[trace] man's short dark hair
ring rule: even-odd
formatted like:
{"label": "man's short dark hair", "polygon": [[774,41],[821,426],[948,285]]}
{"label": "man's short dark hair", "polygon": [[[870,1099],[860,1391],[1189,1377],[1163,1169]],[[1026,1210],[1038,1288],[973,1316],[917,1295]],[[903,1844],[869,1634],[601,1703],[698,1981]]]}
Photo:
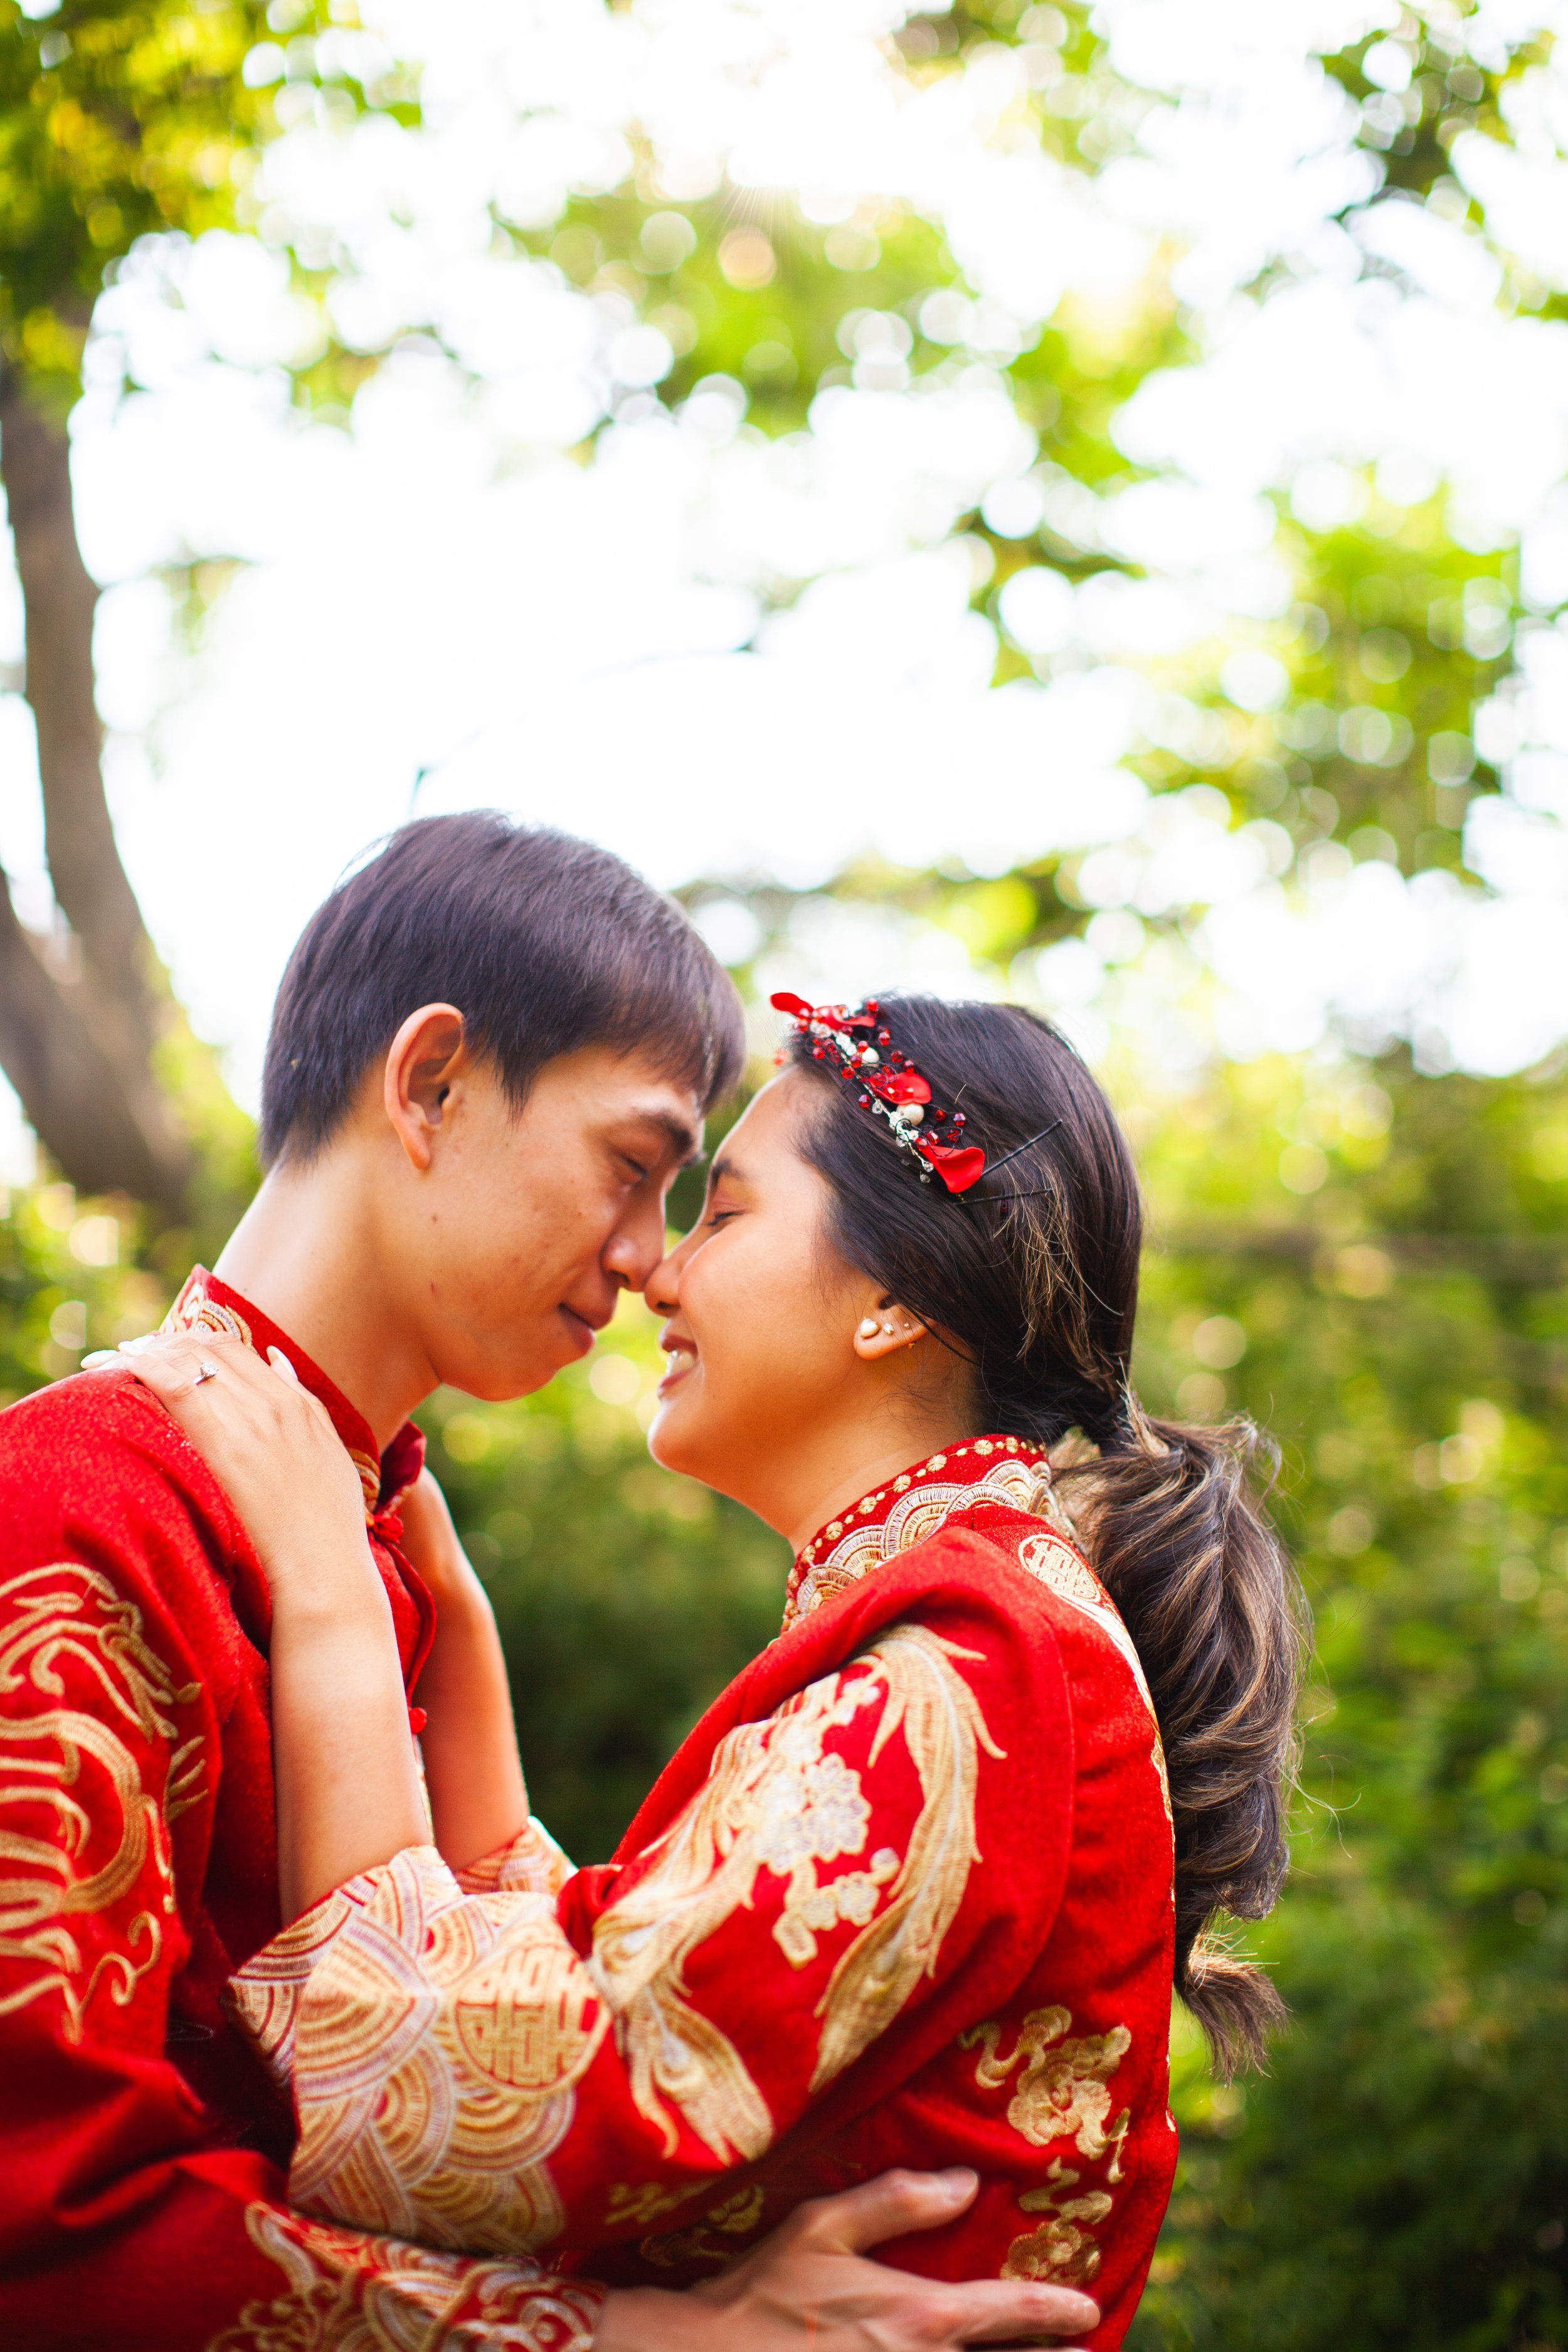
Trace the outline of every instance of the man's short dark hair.
{"label": "man's short dark hair", "polygon": [[331,894],[308,924],[292,954],[275,1006],[265,1063],[260,1149],[263,1164],[313,1155],[342,1124],[367,1069],[386,1052],[406,1016],[426,1003],[450,1003],[463,1013],[471,1046],[493,1064],[506,1090],[521,1108],[537,1072],[553,1057],[596,1044],[645,1054],[708,1108],[736,1082],[744,1055],[741,1011],[733,984],[680,909],[608,851],[552,829],[524,827],[488,810],[409,823]]}

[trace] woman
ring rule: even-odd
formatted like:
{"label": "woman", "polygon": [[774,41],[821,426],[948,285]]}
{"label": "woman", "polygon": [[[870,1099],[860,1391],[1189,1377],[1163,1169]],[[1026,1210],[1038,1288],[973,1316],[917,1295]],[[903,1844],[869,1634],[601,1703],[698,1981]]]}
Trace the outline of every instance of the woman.
{"label": "woman", "polygon": [[898,2250],[909,2269],[1094,2285],[1100,2347],[1120,2343],[1141,2294],[1175,2165],[1165,2050],[1173,1980],[1225,2064],[1256,2057],[1279,2005],[1259,1972],[1205,1939],[1215,1910],[1261,1916],[1280,1880],[1298,1635],[1288,1565],[1244,1483],[1250,1436],[1149,1423],[1129,1386],[1142,1223],[1130,1155],[1098,1086],[1058,1034],[1021,1009],[909,999],[815,1009],[795,1000],[787,1066],[733,1128],[711,1171],[703,1217],[648,1284],[669,1360],[650,1444],[658,1460],[744,1502],[795,1546],[782,1634],[720,1698],[667,1768],[609,1865],[574,1872],[526,1815],[492,1630],[472,1579],[428,1498],[416,1506],[424,1560],[459,1629],[426,1731],[437,1843],[429,1840],[382,1591],[366,1568],[357,1483],[313,1402],[237,1347],[164,1341],[133,1360],[210,1459],[251,1528],[274,1591],[274,1715],[287,1929],[235,1979],[236,2011],[296,2102],[301,2133],[291,2188],[307,2209],[449,2247],[532,2252],[623,2283],[710,2280],[802,2200],[897,2165],[973,2167],[982,2186],[963,2218]]}

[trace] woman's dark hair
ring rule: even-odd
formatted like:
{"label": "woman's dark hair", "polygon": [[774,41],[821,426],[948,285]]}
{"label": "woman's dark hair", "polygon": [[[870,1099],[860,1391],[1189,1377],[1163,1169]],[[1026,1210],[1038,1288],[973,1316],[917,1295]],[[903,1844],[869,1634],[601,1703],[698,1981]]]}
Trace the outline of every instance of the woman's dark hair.
{"label": "woman's dark hair", "polygon": [[504,1087],[519,1108],[545,1062],[593,1044],[647,1054],[709,1108],[735,1083],[744,1055],[743,1024],[734,986],[680,908],[607,850],[554,830],[522,826],[492,811],[422,819],[402,827],[331,893],[306,927],[291,956],[276,1003],[265,1061],[260,1148],[265,1167],[288,1155],[308,1160],[343,1122],[366,1068],[387,1050],[407,1015],[427,1003],[451,1003],[463,1013],[470,1041],[492,1060]]}
{"label": "woman's dark hair", "polygon": [[832,1239],[842,1256],[930,1327],[973,1368],[975,1426],[1051,1447],[1077,1430],[1099,1450],[1058,1472],[1078,1529],[1136,1645],[1152,1696],[1165,1751],[1175,1832],[1175,1984],[1225,2070],[1258,2062],[1284,2006],[1263,1971],[1211,1939],[1215,1912],[1258,1918],[1272,1907],[1286,1868],[1284,1807],[1295,1761],[1294,1706],[1302,1638],[1298,1588],[1285,1552],[1251,1489],[1250,1471],[1272,1451],[1248,1422],[1213,1430],[1148,1420],[1134,1399],[1129,1373],[1138,1294],[1142,1216],[1132,1159],[1104,1095],[1076,1053],[1048,1024],[1016,1006],[881,996],[878,1003],[894,1045],[931,1083],[937,1105],[965,1113],[964,1143],[982,1145],[993,1162],[1051,1128],[1007,1166],[961,1196],[919,1181],[918,1162],[795,1036],[790,1057],[821,1091],[803,1149],[834,1192]]}

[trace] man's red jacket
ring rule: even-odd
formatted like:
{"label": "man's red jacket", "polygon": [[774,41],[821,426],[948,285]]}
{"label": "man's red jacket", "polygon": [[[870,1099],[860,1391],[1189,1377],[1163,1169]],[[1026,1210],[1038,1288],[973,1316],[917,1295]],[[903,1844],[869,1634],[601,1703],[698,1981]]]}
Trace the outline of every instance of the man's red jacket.
{"label": "man's red jacket", "polygon": [[[364,2347],[497,2341],[530,2347],[585,2347],[600,2296],[545,2280],[535,2264],[485,2263],[314,2230],[309,2257],[298,2250],[283,2188],[293,2120],[219,2007],[227,1978],[279,1930],[268,1670],[268,1587],[245,1530],[197,1452],[145,1388],[110,1370],[67,1380],[0,1413],[0,2338],[10,2352],[204,2352],[217,2346]],[[406,1683],[412,1690],[435,1632],[431,1599],[400,1550],[396,1500],[420,1471],[424,1440],[410,1424],[380,1458],[363,1418],[283,1333],[226,1285],[198,1271],[171,1318],[284,1349],[306,1386],[323,1401],[364,1482],[369,1538],[391,1601]]]}

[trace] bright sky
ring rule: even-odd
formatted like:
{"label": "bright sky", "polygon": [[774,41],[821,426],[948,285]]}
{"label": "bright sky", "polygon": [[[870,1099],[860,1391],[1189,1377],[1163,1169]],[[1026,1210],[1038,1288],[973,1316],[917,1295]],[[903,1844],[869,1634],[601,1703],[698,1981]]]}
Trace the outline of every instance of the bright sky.
{"label": "bright sky", "polygon": [[[101,305],[75,449],[81,534],[105,594],[98,635],[110,793],[127,865],[180,993],[253,1101],[270,996],[295,932],[347,861],[412,811],[493,803],[604,839],[660,882],[771,876],[809,887],[869,845],[910,866],[954,856],[983,875],[1056,847],[1089,848],[1090,936],[1013,976],[1094,1049],[1131,1021],[1169,1069],[1203,1053],[1413,1035],[1428,1066],[1521,1067],[1568,1035],[1568,635],[1552,619],[1568,587],[1568,326],[1504,315],[1491,247],[1436,207],[1389,202],[1340,227],[1330,216],[1373,188],[1351,107],[1313,58],[1376,27],[1391,109],[1410,69],[1386,0],[1102,0],[1121,77],[1097,178],[1062,173],[1017,131],[1020,90],[1052,71],[1047,37],[917,90],[877,46],[905,13],[889,0],[385,0],[366,14],[393,54],[424,58],[425,130],[300,124],[267,162],[263,232],[288,226],[353,262],[333,301],[340,331],[366,349],[413,335],[359,395],[348,428],[299,426],[279,368],[314,331],[262,241],[219,236],[142,256]],[[1370,467],[1385,499],[1415,503],[1445,481],[1457,535],[1478,549],[1521,538],[1528,601],[1518,686],[1477,720],[1513,788],[1476,819],[1469,859],[1498,888],[1492,902],[1329,848],[1286,889],[1276,827],[1232,833],[1212,790],[1152,802],[1122,761],[1141,740],[1179,745],[1212,720],[1146,669],[1190,652],[1246,708],[1267,707],[1283,675],[1250,641],[1291,602],[1268,492],[1320,524],[1356,510]],[[497,257],[489,211],[529,226],[625,175],[631,123],[649,135],[672,203],[733,183],[795,192],[819,221],[865,220],[882,201],[941,221],[973,289],[934,320],[952,363],[910,387],[895,322],[864,329],[850,383],[819,395],[807,433],[770,444],[745,423],[740,387],[719,382],[671,415],[656,396],[669,346],[616,295],[581,294],[548,264]],[[1114,326],[1171,250],[1200,356],[1144,385],[1114,428],[1126,455],[1159,477],[1098,503],[1042,467],[995,370],[1068,297]],[[1519,95],[1516,153],[1469,133],[1452,156],[1510,249],[1548,285],[1568,286],[1568,79],[1542,69]],[[1002,618],[1042,678],[992,690],[994,632],[967,604],[979,549],[953,527],[982,499],[994,527],[1024,534],[1055,499],[1077,540],[1135,556],[1150,577],[1070,589],[1041,570],[1011,585]],[[915,972],[950,990],[970,984],[957,941],[809,901],[784,979],[843,994]],[[0,693],[0,855],[32,919],[47,914],[30,719],[16,692]],[[242,559],[193,657],[153,567],[206,555]],[[1190,959],[1140,963],[1141,917],[1194,901],[1210,908]],[[1463,23],[1472,50],[1564,12],[1563,0],[1501,0]],[[0,561],[0,665],[20,660],[20,599]],[[710,913],[721,952],[745,949],[742,912],[721,897]],[[791,612],[757,620],[779,576],[807,583]],[[1275,260],[1289,264],[1267,301],[1241,290]],[[563,454],[608,413],[592,465]],[[124,346],[145,393],[115,398]]]}

